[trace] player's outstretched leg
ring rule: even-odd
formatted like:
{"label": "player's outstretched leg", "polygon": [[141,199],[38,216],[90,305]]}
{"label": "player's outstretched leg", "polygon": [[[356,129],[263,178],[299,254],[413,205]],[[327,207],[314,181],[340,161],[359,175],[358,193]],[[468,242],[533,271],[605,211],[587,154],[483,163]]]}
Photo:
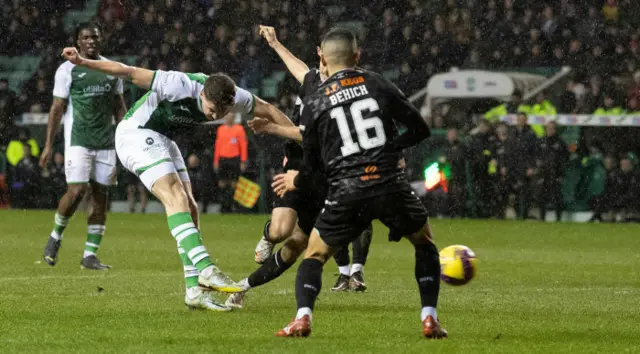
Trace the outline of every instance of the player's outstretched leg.
{"label": "player's outstretched leg", "polygon": [[58,258],[58,252],[60,248],[63,237],[63,233],[69,222],[69,220],[76,210],[88,189],[87,183],[80,183],[76,184],[69,184],[67,191],[60,200],[57,211],[54,218],[54,226],[46,244],[43,255],[45,262],[51,266],[55,266]]}
{"label": "player's outstretched leg", "polygon": [[297,216],[295,210],[285,207],[275,207],[272,212],[272,218],[265,223],[263,234],[255,249],[255,259],[256,263],[261,264],[271,257],[274,246],[290,237],[296,224]]}
{"label": "player's outstretched leg", "polygon": [[217,268],[210,259],[208,252],[202,243],[199,231],[192,217],[187,194],[184,186],[176,173],[171,173],[159,178],[152,186],[152,192],[164,205],[167,215],[168,226],[179,247],[183,249],[191,262],[196,268],[199,274],[198,282],[202,287],[224,292],[238,292],[242,290],[239,286]]}
{"label": "player's outstretched leg", "polygon": [[81,268],[93,270],[108,270],[112,266],[101,263],[96,254],[100,246],[106,227],[105,228],[107,213],[108,194],[106,186],[102,186],[95,182],[91,181],[91,191],[89,195],[89,206],[87,222],[88,228],[87,239],[85,243],[85,247],[81,264]]}
{"label": "player's outstretched leg", "polygon": [[434,243],[430,226],[426,222],[422,229],[412,235],[405,237],[414,245],[415,251],[415,277],[418,284],[422,306],[421,317],[423,325],[423,335],[427,338],[444,338],[448,335],[446,330],[440,327],[436,310],[440,287],[440,275],[441,271],[438,250]]}
{"label": "player's outstretched leg", "polygon": [[313,308],[322,286],[322,273],[324,264],[327,260],[336,251],[328,246],[320,237],[316,229],[314,229],[310,237],[304,260],[300,263],[296,279],[296,298],[298,310],[295,319],[284,328],[275,334],[276,336],[285,337],[306,337],[310,335],[311,331],[311,324]]}
{"label": "player's outstretched leg", "polygon": [[246,292],[250,289],[263,285],[277,278],[292,266],[307,247],[308,237],[298,226],[296,226],[291,237],[286,240],[284,244],[274,255],[270,257],[255,271],[247,278],[243,279],[239,283],[245,290],[245,292],[235,293],[229,296],[225,305],[236,308],[242,308],[244,305]]}
{"label": "player's outstretched leg", "polygon": [[335,253],[333,257],[337,265],[339,270],[339,274],[335,284],[331,289],[332,292],[341,292],[349,290],[350,272],[350,258],[348,246],[346,246],[341,248]]}
{"label": "player's outstretched leg", "polygon": [[353,263],[350,270],[349,289],[358,292],[364,292],[367,288],[363,275],[364,271],[364,266],[368,256],[373,231],[371,223],[364,232],[363,231],[353,243]]}

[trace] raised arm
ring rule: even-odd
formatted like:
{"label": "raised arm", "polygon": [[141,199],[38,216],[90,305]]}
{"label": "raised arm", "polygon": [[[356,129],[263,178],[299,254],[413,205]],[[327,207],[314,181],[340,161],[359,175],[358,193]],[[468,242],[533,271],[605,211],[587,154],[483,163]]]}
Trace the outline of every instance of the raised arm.
{"label": "raised arm", "polygon": [[124,79],[130,81],[135,85],[145,89],[150,89],[154,76],[154,72],[147,69],[126,65],[122,63],[112,61],[100,60],[92,60],[84,58],[79,54],[76,48],[72,47],[67,47],[62,51],[62,56],[73,64],[85,67]]}
{"label": "raised arm", "polygon": [[50,108],[47,129],[45,146],[41,155],[39,164],[41,168],[44,168],[48,163],[51,157],[53,150],[53,144],[55,140],[55,136],[57,135],[63,115],[67,107],[67,100],[63,98],[53,97],[53,102]]}
{"label": "raised arm", "polygon": [[284,63],[289,71],[301,85],[303,83],[304,77],[309,70],[308,66],[302,61],[295,56],[285,47],[278,41],[274,27],[260,25],[260,33],[265,39],[271,48],[275,50],[275,51]]}
{"label": "raised arm", "polygon": [[264,118],[257,117],[247,122],[248,126],[257,134],[267,134],[277,136],[285,139],[292,140],[300,144],[302,143],[302,135],[298,126],[285,126],[279,125],[268,120]]}

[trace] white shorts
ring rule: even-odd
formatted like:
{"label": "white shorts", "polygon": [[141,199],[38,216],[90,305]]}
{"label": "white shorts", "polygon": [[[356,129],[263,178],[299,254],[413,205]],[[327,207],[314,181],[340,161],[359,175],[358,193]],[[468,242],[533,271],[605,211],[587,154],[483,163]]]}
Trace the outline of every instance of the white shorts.
{"label": "white shorts", "polygon": [[148,190],[151,191],[154,184],[157,180],[166,175],[173,173],[177,173],[181,181],[186,182],[190,182],[185,163],[181,153],[176,143],[167,137],[152,130],[139,128],[135,121],[123,121],[117,126],[115,137],[117,155],[123,166],[133,173],[137,175]]}
{"label": "white shorts", "polygon": [[68,184],[74,184],[87,183],[92,180],[102,185],[109,186],[116,184],[116,150],[92,150],[79,146],[67,146],[65,149],[65,170],[66,180]]}

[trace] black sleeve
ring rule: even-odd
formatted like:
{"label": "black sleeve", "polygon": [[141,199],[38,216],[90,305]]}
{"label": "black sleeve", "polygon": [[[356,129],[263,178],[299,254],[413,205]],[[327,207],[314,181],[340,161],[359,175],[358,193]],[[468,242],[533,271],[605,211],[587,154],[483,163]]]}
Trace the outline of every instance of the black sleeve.
{"label": "black sleeve", "polygon": [[426,123],[417,109],[411,104],[400,90],[392,84],[388,82],[389,111],[388,113],[393,119],[398,121],[406,127],[406,131],[388,143],[388,147],[394,151],[399,152],[406,148],[417,145],[420,142],[430,136],[430,131]]}
{"label": "black sleeve", "polygon": [[302,114],[301,121],[305,121],[306,125],[304,126],[303,137],[303,159],[299,169],[299,172],[294,181],[294,185],[298,188],[303,189],[308,189],[313,188],[313,174],[320,170],[321,166],[321,154],[317,131],[317,121],[310,119],[303,119],[306,115],[308,108],[305,107]]}

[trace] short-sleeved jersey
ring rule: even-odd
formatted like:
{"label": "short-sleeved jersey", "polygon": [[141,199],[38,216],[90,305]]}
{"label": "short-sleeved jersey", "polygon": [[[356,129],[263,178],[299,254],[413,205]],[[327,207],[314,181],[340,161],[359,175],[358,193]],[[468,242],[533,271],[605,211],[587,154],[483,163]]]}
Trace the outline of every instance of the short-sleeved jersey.
{"label": "short-sleeved jersey", "polygon": [[[60,65],[55,74],[53,96],[64,99],[68,101],[67,108],[63,116],[65,131],[65,145],[70,146],[79,146],[94,150],[114,149],[114,126],[113,121],[114,103],[123,92],[123,83],[121,79],[79,66],[67,61]],[[101,61],[107,59],[100,56]]]}
{"label": "short-sleeved jersey", "polygon": [[[305,75],[297,97],[296,104],[291,119],[294,125],[299,125],[300,117],[303,107],[302,100],[308,95],[314,92],[317,88],[321,81],[320,73],[318,69],[310,69]],[[290,169],[294,170],[298,170],[303,158],[303,153],[301,145],[294,141],[288,140],[285,145],[284,151],[287,162],[283,169],[286,171]]]}
{"label": "short-sleeved jersey", "polygon": [[[417,110],[395,86],[378,74],[358,69],[349,69],[338,72],[321,84],[315,92],[304,99],[304,105],[300,125],[304,127],[303,134],[304,164],[300,178],[306,181],[304,175],[311,175],[313,170],[323,169],[329,184],[328,200],[333,201],[357,200],[397,191],[407,187],[405,174],[398,166],[403,148],[413,145],[429,135],[428,128]],[[409,134],[403,133],[401,137],[395,124],[396,120],[404,124],[408,129]]]}
{"label": "short-sleeved jersey", "polygon": [[[151,89],[133,105],[124,117],[127,121],[132,120],[137,121],[138,127],[153,130],[170,138],[181,132],[188,131],[201,124],[209,123],[203,112],[200,98],[200,94],[204,87],[205,82],[208,76],[201,73],[194,74],[171,71],[156,70],[154,74]],[[255,98],[250,92],[236,86],[235,103],[232,112],[241,114],[243,119],[252,119],[255,106]]]}

